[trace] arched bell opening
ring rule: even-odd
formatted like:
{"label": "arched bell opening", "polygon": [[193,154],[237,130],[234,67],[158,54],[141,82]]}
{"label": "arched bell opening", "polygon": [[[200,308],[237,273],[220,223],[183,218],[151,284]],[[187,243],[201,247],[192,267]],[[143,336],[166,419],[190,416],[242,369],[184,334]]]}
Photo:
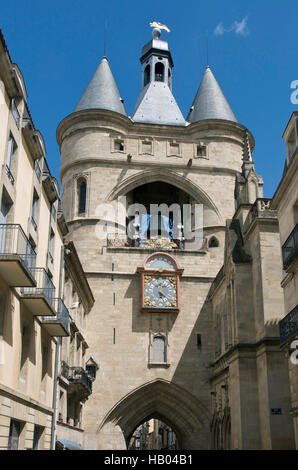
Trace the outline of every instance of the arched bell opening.
{"label": "arched bell opening", "polygon": [[[209,228],[222,227],[223,223],[221,216],[216,206],[205,191],[190,180],[170,170],[163,170],[159,169],[140,172],[125,179],[112,190],[106,199],[107,203],[119,201],[121,206],[121,229],[124,233],[118,236],[110,234],[109,244],[121,243],[125,246],[141,246],[145,242],[144,247],[159,248],[164,248],[163,244],[158,240],[152,244],[152,239],[163,238],[168,249],[174,248],[194,250],[207,249],[207,242],[206,235],[211,232]],[[160,214],[156,213],[152,219],[150,208],[151,204],[166,206],[166,213]],[[155,229],[155,233],[150,232],[150,228]],[[178,216],[173,209],[178,209]]]}
{"label": "arched bell opening", "polygon": [[132,240],[136,240],[141,245],[149,240],[156,239],[163,239],[175,243],[177,248],[183,248],[184,244],[186,231],[189,233],[194,227],[194,214],[192,211],[192,207],[195,203],[194,199],[185,191],[171,184],[161,181],[156,181],[136,187],[126,194],[127,202],[127,232]]}
{"label": "arched bell opening", "polygon": [[165,68],[163,63],[161,62],[157,62],[155,66],[155,81],[164,82],[164,72]]}
{"label": "arched bell opening", "polygon": [[150,81],[150,75],[151,69],[149,64],[145,67],[144,72],[143,86],[145,87]]}

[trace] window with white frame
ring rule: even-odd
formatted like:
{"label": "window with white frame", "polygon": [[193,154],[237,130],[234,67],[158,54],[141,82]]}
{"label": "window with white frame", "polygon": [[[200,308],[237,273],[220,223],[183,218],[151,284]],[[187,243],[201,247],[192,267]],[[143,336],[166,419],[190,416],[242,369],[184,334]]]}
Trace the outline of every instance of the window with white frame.
{"label": "window with white frame", "polygon": [[54,245],[54,239],[55,235],[53,230],[51,229],[50,233],[49,244],[49,258],[51,262],[52,264],[53,262]]}
{"label": "window with white frame", "polygon": [[34,188],[32,204],[32,208],[31,221],[36,232],[37,229],[37,213],[38,209],[39,197],[35,189]]}
{"label": "window with white frame", "polygon": [[12,173],[13,159],[14,156],[17,149],[17,145],[12,135],[13,134],[10,134],[8,142],[7,152],[6,159],[6,172],[13,185],[14,183],[14,178]]}

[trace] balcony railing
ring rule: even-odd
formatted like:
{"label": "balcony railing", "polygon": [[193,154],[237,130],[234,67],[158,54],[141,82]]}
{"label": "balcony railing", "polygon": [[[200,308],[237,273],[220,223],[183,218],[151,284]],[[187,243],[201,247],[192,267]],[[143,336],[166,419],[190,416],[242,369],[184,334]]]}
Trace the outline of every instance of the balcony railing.
{"label": "balcony railing", "polygon": [[287,269],[290,264],[293,260],[297,258],[298,248],[298,222],[282,247],[282,251],[283,265],[284,269]]}
{"label": "balcony railing", "polygon": [[167,250],[177,249],[182,250],[206,250],[206,246],[207,239],[203,238],[199,244],[195,242],[195,237],[191,240],[187,241],[182,238],[178,239],[163,237],[152,237],[148,239],[142,239],[138,238],[132,239],[125,234],[121,235],[108,234],[107,241],[107,246],[113,248],[131,247],[138,248],[156,249]]}
{"label": "balcony railing", "polygon": [[5,165],[5,170],[8,177],[12,185],[14,185],[15,181],[14,176],[13,176],[11,171],[8,165]]}
{"label": "balcony railing", "polygon": [[19,224],[0,224],[0,258],[3,262],[3,258],[7,259],[7,255],[12,255],[19,258],[24,264],[28,270],[32,273],[35,268],[36,258],[36,253],[25,234],[22,228]]}
{"label": "balcony railing", "polygon": [[298,305],[296,305],[296,307],[291,311],[279,322],[280,336],[280,343],[282,344],[286,342],[295,337],[298,333]]}
{"label": "balcony railing", "polygon": [[69,382],[74,386],[81,386],[82,391],[83,395],[87,396],[91,394],[92,392],[92,381],[91,379],[86,372],[82,367],[70,367],[69,370]]}
{"label": "balcony railing", "polygon": [[44,316],[40,317],[40,321],[45,327],[50,335],[51,336],[56,337],[65,336],[69,336],[70,332],[70,323],[69,312],[61,298],[54,298],[54,307],[56,314],[55,316]]}
{"label": "balcony railing", "polygon": [[33,216],[31,216],[31,223],[35,231],[37,231],[37,224]]}
{"label": "balcony railing", "polygon": [[53,256],[51,252],[49,250],[48,253],[48,257],[51,263],[53,263]]}
{"label": "balcony railing", "polygon": [[36,281],[36,287],[30,288],[25,288],[21,289],[21,295],[25,297],[41,297],[45,299],[50,306],[52,310],[55,310],[55,287],[45,269],[40,267],[36,268],[32,268],[32,272],[34,277]]}

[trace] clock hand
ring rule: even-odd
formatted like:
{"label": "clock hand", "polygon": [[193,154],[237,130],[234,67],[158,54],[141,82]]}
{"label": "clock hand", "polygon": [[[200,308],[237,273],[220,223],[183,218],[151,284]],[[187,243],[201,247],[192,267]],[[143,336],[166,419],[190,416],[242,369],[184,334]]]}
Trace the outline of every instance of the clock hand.
{"label": "clock hand", "polygon": [[161,288],[160,287],[159,293],[160,293],[165,296],[168,300],[172,300],[168,297],[168,295],[163,292]]}

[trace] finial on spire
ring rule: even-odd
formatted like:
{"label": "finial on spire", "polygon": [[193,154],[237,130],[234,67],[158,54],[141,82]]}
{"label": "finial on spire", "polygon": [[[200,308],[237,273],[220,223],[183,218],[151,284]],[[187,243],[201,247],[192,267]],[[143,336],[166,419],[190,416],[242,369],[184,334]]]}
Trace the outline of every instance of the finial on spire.
{"label": "finial on spire", "polygon": [[150,23],[150,26],[154,28],[152,31],[153,38],[155,39],[159,39],[161,35],[161,30],[163,29],[169,33],[170,31],[170,29],[165,25],[159,22],[154,21]]}

